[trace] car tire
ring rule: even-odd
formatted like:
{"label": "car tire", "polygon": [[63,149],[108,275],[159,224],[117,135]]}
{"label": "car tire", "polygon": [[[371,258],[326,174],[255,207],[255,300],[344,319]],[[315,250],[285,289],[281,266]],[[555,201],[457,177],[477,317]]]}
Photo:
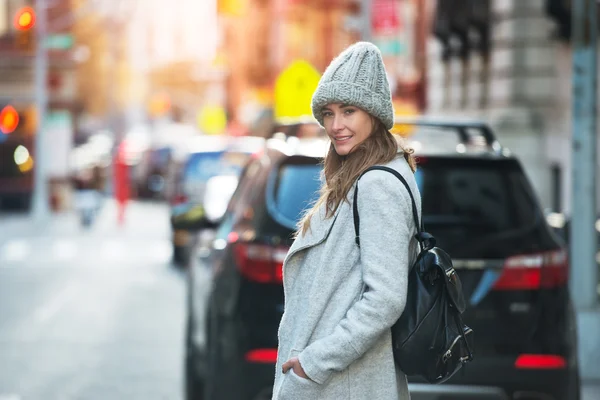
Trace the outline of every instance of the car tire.
{"label": "car tire", "polygon": [[218,386],[219,373],[218,372],[220,364],[220,347],[218,341],[218,337],[217,326],[214,315],[210,315],[208,320],[207,333],[207,361],[206,382],[204,386],[204,400],[215,400],[219,399]]}
{"label": "car tire", "polygon": [[188,313],[185,331],[185,353],[184,376],[184,400],[204,400],[204,387],[205,377],[198,370],[199,361],[198,356],[198,350],[195,348],[193,339],[194,335],[195,326],[193,318],[192,298],[190,289],[188,287],[188,298],[187,302]]}
{"label": "car tire", "polygon": [[204,400],[227,400],[231,399],[244,400],[250,398],[249,394],[245,392],[244,376],[242,372],[241,361],[237,355],[239,344],[235,337],[239,331],[239,319],[236,317],[211,318],[209,322],[207,341],[207,367],[205,387],[205,395]]}
{"label": "car tire", "polygon": [[567,397],[563,400],[580,400],[581,398],[581,382],[579,374],[579,372],[578,371],[571,374],[571,378],[569,384],[568,392]]}
{"label": "car tire", "polygon": [[173,263],[178,266],[182,267],[186,266],[189,260],[189,249],[185,247],[179,246],[173,244]]}
{"label": "car tire", "polygon": [[204,392],[205,388],[204,382],[199,378],[195,370],[195,360],[192,354],[186,354],[185,367],[185,377],[184,375],[185,383],[185,400],[204,400],[205,398]]}

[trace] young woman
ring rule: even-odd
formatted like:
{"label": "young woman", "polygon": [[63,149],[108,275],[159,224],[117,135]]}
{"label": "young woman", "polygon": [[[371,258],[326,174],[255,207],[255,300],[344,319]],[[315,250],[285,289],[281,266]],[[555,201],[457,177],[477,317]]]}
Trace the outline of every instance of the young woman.
{"label": "young woman", "polygon": [[[369,171],[358,180],[359,175],[370,166],[385,165],[399,171],[408,182],[420,210],[420,196],[413,174],[416,167],[411,151],[401,148],[389,130],[393,125],[394,116],[389,86],[380,52],[374,45],[360,41],[342,52],[327,68],[313,96],[312,111],[331,139],[331,145],[324,161],[324,181],[319,199],[300,222],[296,238],[284,262],[284,282],[285,308],[279,329],[279,346],[273,394],[273,400],[346,400],[400,400],[409,399],[406,377],[395,365],[392,352],[390,327],[397,321],[405,306],[408,270],[418,254],[417,231],[413,221],[410,197],[404,185],[388,171]],[[360,249],[355,242],[352,203],[356,184],[359,188],[358,209],[360,217]]]}

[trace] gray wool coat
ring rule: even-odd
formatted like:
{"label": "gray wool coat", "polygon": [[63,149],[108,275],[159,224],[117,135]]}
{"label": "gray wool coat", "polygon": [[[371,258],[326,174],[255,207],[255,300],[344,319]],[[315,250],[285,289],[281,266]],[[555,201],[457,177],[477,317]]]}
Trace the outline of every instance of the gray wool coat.
{"label": "gray wool coat", "polygon": [[[325,218],[324,207],[312,217],[310,230],[296,239],[284,260],[284,280],[285,307],[279,330],[279,346],[272,400],[405,400],[410,398],[405,375],[395,367],[392,353],[390,328],[397,320],[405,307],[408,271],[418,253],[418,244],[414,236],[417,231],[413,219],[410,198],[404,185],[394,175],[384,171],[369,171],[359,181],[358,207],[359,211],[361,248],[355,244],[352,205],[354,187],[349,193],[347,202],[342,202],[332,218]],[[421,200],[414,176],[405,158],[401,155],[387,165],[401,173],[409,184],[417,202],[420,218]],[[310,380],[299,377],[291,370],[282,374],[282,364],[296,355]]]}

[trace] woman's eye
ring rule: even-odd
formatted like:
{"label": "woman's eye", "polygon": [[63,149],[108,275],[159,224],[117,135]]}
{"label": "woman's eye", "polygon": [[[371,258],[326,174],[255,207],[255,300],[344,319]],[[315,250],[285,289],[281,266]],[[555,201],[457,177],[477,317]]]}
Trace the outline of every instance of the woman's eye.
{"label": "woman's eye", "polygon": [[324,117],[329,117],[333,115],[333,113],[329,111],[324,111],[323,114]]}
{"label": "woman's eye", "polygon": [[347,109],[343,112],[348,115],[349,115],[355,112],[355,110],[353,109]]}

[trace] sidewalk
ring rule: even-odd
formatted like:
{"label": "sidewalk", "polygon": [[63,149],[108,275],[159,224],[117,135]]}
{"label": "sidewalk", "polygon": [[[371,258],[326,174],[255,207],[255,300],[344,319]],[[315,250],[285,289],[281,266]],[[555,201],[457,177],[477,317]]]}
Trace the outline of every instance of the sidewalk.
{"label": "sidewalk", "polygon": [[0,237],[16,237],[30,234],[34,229],[37,234],[56,234],[62,231],[73,231],[78,228],[79,222],[75,213],[71,212],[64,212],[55,214],[51,213],[46,221],[37,221],[27,213],[20,212],[18,213],[0,213]]}
{"label": "sidewalk", "polygon": [[26,237],[33,234],[37,236],[60,236],[77,234],[84,232],[90,234],[117,235],[115,236],[143,234],[148,231],[161,232],[168,238],[170,231],[168,208],[164,205],[150,202],[132,201],[127,205],[124,224],[120,226],[117,221],[117,209],[116,202],[110,198],[105,198],[101,208],[90,228],[83,228],[78,213],[71,210],[58,213],[50,213],[47,220],[42,222],[34,220],[28,213],[21,212],[17,213],[0,213],[0,240],[13,237]]}
{"label": "sidewalk", "polygon": [[581,400],[600,400],[600,381],[589,381],[582,383],[582,393]]}

